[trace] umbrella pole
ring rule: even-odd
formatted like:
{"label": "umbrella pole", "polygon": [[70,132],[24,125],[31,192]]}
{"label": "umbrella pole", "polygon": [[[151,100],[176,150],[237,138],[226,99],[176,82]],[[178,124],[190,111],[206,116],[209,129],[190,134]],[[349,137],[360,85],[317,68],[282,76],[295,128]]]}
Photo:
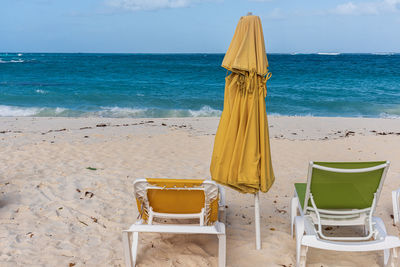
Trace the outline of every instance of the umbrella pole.
{"label": "umbrella pole", "polygon": [[255,197],[255,217],[256,243],[256,249],[259,250],[261,249],[261,245],[260,228],[260,215],[259,198],[259,192],[258,192],[254,195]]}

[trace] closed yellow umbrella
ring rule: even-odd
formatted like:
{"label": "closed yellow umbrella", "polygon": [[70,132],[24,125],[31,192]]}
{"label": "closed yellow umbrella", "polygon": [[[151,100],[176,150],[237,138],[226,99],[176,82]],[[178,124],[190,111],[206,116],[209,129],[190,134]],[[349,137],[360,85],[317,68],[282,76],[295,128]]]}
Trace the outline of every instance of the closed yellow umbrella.
{"label": "closed yellow umbrella", "polygon": [[233,38],[221,66],[231,72],[226,78],[224,101],[224,106],[214,144],[214,148],[210,168],[212,179],[219,183],[226,185],[240,192],[255,194],[256,230],[256,243],[257,249],[261,248],[259,221],[259,206],[258,191],[267,192],[274,182],[274,176],[271,161],[265,98],[266,94],[266,81],[272,76],[268,71],[268,65],[261,22],[258,16],[249,15],[241,18],[238,24]]}

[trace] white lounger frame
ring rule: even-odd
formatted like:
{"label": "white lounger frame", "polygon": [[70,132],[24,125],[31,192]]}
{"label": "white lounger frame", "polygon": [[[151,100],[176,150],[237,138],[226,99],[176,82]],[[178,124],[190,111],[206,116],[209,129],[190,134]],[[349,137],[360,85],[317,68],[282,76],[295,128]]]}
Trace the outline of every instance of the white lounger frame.
{"label": "white lounger frame", "polygon": [[394,225],[397,225],[399,222],[399,216],[400,218],[399,209],[399,202],[400,192],[400,188],[392,192],[392,199],[393,211],[393,215]]}
{"label": "white lounger frame", "polygon": [[[392,266],[398,266],[394,263],[398,256],[396,248],[400,246],[400,240],[398,237],[388,236],[383,222],[380,218],[372,216],[375,210],[376,206],[388,168],[390,164],[389,162],[370,168],[356,169],[340,169],[321,166],[310,162],[308,172],[306,195],[303,210],[296,191],[291,201],[291,234],[293,237],[293,228],[295,225],[296,233],[296,262],[297,266],[305,266],[306,258],[308,247],[312,247],[321,249],[341,251],[369,251],[384,250],[384,264],[387,265],[390,257],[390,248],[393,251],[391,261]],[[313,169],[318,169],[340,173],[357,173],[368,172],[380,169],[384,169],[380,183],[374,197],[371,208],[359,210],[342,210],[344,211],[318,209],[310,192],[311,179]],[[322,225],[334,225],[339,226],[360,225],[364,225],[365,236],[361,237],[329,237],[324,235],[322,231]],[[310,200],[312,207],[306,205]],[[301,216],[296,216],[298,211]],[[372,238],[373,240],[368,242]]]}
{"label": "white lounger frame", "polygon": [[[218,267],[226,267],[226,236],[224,223],[218,221],[211,225],[210,226],[204,225],[204,215],[206,207],[203,208],[200,213],[192,214],[171,214],[154,212],[152,208],[149,207],[147,224],[141,219],[134,224],[131,225],[128,230],[123,230],[123,243],[125,254],[125,262],[127,267],[132,267],[136,266],[136,261],[139,237],[139,233],[163,233],[186,234],[206,234],[217,235],[219,241],[218,252]],[[218,213],[219,211],[219,218],[225,222],[226,218],[225,205],[225,194],[224,189],[212,181],[205,180],[203,184],[214,186],[218,189],[220,196]],[[199,219],[199,225],[191,224],[152,224],[155,217],[161,218],[180,219],[188,219],[195,218]],[[173,190],[200,190],[205,191],[205,188],[180,188],[174,187]],[[139,179],[135,181],[134,186],[139,183],[147,183],[146,179]],[[161,189],[160,187],[154,186],[147,186],[146,189]]]}

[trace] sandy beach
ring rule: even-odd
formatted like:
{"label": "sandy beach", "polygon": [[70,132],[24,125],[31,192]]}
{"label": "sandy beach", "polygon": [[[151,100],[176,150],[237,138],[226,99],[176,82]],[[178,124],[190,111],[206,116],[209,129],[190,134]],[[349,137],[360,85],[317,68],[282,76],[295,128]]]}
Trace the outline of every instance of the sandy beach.
{"label": "sandy beach", "polygon": [[[61,118],[1,117],[0,125],[0,266],[124,266],[121,232],[137,219],[132,183],[135,179],[149,177],[184,178],[210,178],[209,167],[215,134],[219,118],[118,119],[106,118]],[[227,266],[295,266],[295,241],[290,237],[289,218],[289,202],[292,195],[294,182],[305,182],[308,162],[312,160],[319,161],[363,161],[390,160],[391,164],[378,206],[376,214],[384,220],[389,234],[400,235],[399,229],[392,225],[391,191],[400,187],[400,119],[289,117],[279,117],[269,116],[272,160],[277,180],[269,192],[261,195],[261,216],[262,251],[255,250],[253,212],[253,197],[227,189]],[[138,256],[138,266],[217,266],[217,241],[215,236],[142,234]],[[383,254],[378,252],[360,253],[333,252],[309,249],[306,266],[382,266]]]}

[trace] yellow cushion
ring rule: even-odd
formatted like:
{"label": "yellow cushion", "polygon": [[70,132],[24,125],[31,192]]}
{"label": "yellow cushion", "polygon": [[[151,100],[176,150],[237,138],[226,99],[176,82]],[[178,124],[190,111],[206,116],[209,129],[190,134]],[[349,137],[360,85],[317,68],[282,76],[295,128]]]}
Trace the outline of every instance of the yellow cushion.
{"label": "yellow cushion", "polygon": [[[155,189],[147,189],[147,197],[150,205],[155,212],[177,214],[182,214],[197,213],[201,212],[201,209],[205,207],[205,196],[203,190],[190,190],[190,188],[202,186],[204,180],[188,179],[173,179],[151,178],[147,178],[147,182],[151,185],[163,188],[169,188],[169,190]],[[212,201],[210,205],[209,222],[211,223],[218,220],[218,197],[216,200]],[[146,213],[142,213],[140,201],[137,198],[138,211],[143,214],[143,219],[147,220]],[[188,190],[176,189],[178,190],[170,189],[175,187],[180,188],[188,188]]]}

